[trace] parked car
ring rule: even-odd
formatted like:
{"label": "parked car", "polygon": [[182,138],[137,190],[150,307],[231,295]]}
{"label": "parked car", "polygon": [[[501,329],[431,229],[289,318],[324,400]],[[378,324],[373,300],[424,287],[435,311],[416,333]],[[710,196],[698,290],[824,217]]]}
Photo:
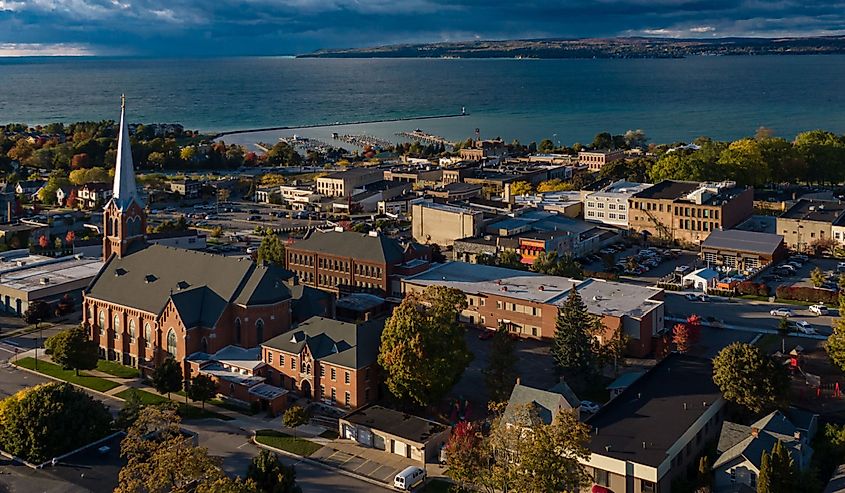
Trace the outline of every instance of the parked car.
{"label": "parked car", "polygon": [[691,270],[691,267],[687,265],[681,265],[675,268],[676,273],[683,275],[687,273]]}
{"label": "parked car", "polygon": [[697,301],[699,298],[697,294],[693,293],[687,293],[685,296],[686,299],[690,301]]}
{"label": "parked car", "polygon": [[792,324],[797,330],[805,334],[812,335],[816,335],[816,330],[812,326],[812,325],[805,321],[796,321]]}
{"label": "parked car", "polygon": [[777,308],[770,311],[770,315],[778,317],[789,317],[793,316],[793,313],[791,309],[787,308]]}
{"label": "parked car", "polygon": [[421,484],[425,481],[426,473],[423,469],[415,466],[409,466],[395,475],[393,487],[400,490],[407,491],[412,491],[416,486]]}
{"label": "parked car", "polygon": [[601,408],[598,404],[591,401],[583,400],[585,401],[581,401],[581,410],[588,413],[593,414],[597,412]]}
{"label": "parked car", "polygon": [[709,295],[703,293],[699,295],[698,296],[699,301],[704,302],[709,302],[710,300],[710,299]]}
{"label": "parked car", "polygon": [[249,247],[246,249],[246,253],[251,255],[252,254],[257,252],[259,248],[255,247]]}
{"label": "parked car", "polygon": [[817,304],[809,307],[809,311],[815,314],[820,316],[827,315],[829,312],[828,308],[823,304]]}
{"label": "parked car", "polygon": [[485,329],[481,331],[481,332],[478,336],[479,341],[480,340],[486,340],[490,339],[494,336],[495,330]]}

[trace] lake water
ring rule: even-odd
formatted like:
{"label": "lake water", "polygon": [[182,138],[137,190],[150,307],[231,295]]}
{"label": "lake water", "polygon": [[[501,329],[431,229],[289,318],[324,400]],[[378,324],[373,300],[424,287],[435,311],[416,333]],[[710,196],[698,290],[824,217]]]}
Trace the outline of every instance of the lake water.
{"label": "lake water", "polygon": [[[771,56],[763,57],[700,57],[683,59],[581,60],[299,59],[267,57],[186,60],[164,59],[29,58],[0,60],[0,122],[39,122],[117,119],[119,112],[119,94],[126,92],[131,122],[179,122],[187,128],[214,131],[396,118],[457,113],[466,106],[468,117],[371,125],[339,130],[388,137],[398,131],[418,128],[453,139],[472,138],[477,127],[483,137],[500,137],[526,142],[548,138],[567,143],[590,141],[597,132],[643,129],[654,142],[686,141],[701,135],[727,139],[753,134],[760,125],[772,128],[776,134],[789,137],[802,130],[822,128],[845,133],[845,56]],[[229,135],[226,140],[247,143],[293,133],[286,131],[255,135]],[[299,133],[323,138],[337,130],[313,129]]]}

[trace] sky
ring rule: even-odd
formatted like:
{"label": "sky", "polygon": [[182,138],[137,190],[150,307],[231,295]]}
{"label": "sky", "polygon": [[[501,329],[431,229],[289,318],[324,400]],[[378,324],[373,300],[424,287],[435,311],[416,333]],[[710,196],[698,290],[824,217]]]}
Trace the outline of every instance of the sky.
{"label": "sky", "polygon": [[0,56],[63,55],[144,56],[176,56],[293,55],[324,48],[343,48],[401,43],[554,37],[657,36],[663,37],[788,36],[845,34],[845,0],[0,0]]}

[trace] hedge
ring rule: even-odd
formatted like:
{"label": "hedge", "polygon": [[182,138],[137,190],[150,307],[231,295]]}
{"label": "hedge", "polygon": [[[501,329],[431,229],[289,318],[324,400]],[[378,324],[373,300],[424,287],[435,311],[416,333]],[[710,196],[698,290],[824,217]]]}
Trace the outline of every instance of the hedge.
{"label": "hedge", "polygon": [[787,300],[792,300],[819,303],[819,302],[834,305],[838,304],[838,293],[835,291],[810,287],[782,286],[777,286],[776,293],[777,298],[781,298]]}
{"label": "hedge", "polygon": [[741,295],[752,295],[764,297],[768,297],[770,294],[770,290],[768,286],[764,283],[755,283],[751,281],[743,281],[737,285],[737,292]]}

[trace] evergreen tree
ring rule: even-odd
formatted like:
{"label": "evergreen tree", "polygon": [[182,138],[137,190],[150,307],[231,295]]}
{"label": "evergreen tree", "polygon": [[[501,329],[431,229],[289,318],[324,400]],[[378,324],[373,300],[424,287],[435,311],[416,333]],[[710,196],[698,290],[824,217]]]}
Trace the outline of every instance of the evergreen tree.
{"label": "evergreen tree", "polygon": [[769,453],[764,450],[761,457],[761,465],[757,480],[757,493],[772,493],[771,484],[771,473],[772,473]]}
{"label": "evergreen tree", "polygon": [[503,402],[508,399],[513,388],[516,376],[515,366],[516,362],[516,357],[514,353],[514,343],[505,325],[501,324],[492,338],[488,366],[484,371],[485,379],[491,402]]}
{"label": "evergreen tree", "polygon": [[769,461],[771,468],[769,474],[770,488],[769,493],[790,493],[795,491],[798,486],[796,481],[798,473],[794,462],[788,451],[783,445],[781,441],[777,441],[772,450]]}
{"label": "evergreen tree", "polygon": [[594,374],[597,368],[597,343],[593,334],[598,330],[600,322],[597,318],[589,313],[574,285],[563,305],[559,308],[555,334],[552,349],[552,353],[558,366],[563,370],[573,374],[588,376]]}

